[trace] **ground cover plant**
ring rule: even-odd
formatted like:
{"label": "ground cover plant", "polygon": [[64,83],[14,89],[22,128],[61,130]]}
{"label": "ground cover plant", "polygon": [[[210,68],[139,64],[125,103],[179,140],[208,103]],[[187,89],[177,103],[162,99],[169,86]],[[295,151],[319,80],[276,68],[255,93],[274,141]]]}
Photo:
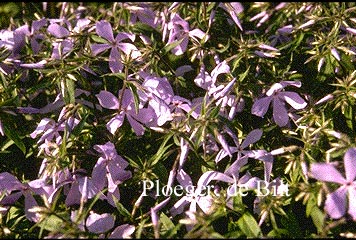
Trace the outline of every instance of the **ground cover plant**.
{"label": "ground cover plant", "polygon": [[356,43],[356,6],[351,2],[140,2],[50,2],[46,3],[14,2],[0,5],[0,238],[234,238],[355,237],[356,222],[356,71],[355,67]]}

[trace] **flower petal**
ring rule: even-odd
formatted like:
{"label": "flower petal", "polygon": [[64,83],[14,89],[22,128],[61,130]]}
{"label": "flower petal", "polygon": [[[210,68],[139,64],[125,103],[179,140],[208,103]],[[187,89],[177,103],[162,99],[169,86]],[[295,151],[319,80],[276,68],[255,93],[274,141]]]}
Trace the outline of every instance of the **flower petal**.
{"label": "flower petal", "polygon": [[49,33],[58,38],[62,38],[67,36],[69,35],[69,31],[65,28],[61,26],[56,23],[54,23],[50,25],[47,30]]}
{"label": "flower petal", "polygon": [[326,163],[313,163],[311,166],[311,170],[310,170],[313,177],[321,181],[332,182],[343,184],[347,181],[346,180],[334,166],[330,164]]}
{"label": "flower petal", "polygon": [[100,190],[102,190],[105,186],[107,184],[106,173],[106,161],[101,157],[100,157],[94,167],[92,171],[92,180],[95,186]]}
{"label": "flower petal", "polygon": [[18,190],[21,188],[22,184],[16,177],[11,174],[7,172],[3,172],[1,173],[0,174],[0,191],[6,190],[9,191]]}
{"label": "flower petal", "polygon": [[130,43],[119,43],[118,46],[118,48],[133,59],[135,59],[141,56],[141,55],[140,51],[136,48],[136,46]]}
{"label": "flower petal", "polygon": [[102,20],[96,23],[96,33],[100,36],[113,43],[115,41],[114,38],[111,24],[108,22],[104,20]]}
{"label": "flower petal", "polygon": [[98,99],[101,106],[108,109],[118,109],[119,105],[119,102],[116,96],[115,96],[110,92],[102,90],[100,93],[95,95]]}
{"label": "flower petal", "polygon": [[240,147],[242,149],[244,149],[251,144],[252,144],[258,141],[261,137],[263,133],[264,132],[260,129],[254,129],[246,136],[244,140],[241,144]]}
{"label": "flower petal", "polygon": [[121,55],[117,48],[112,48],[110,52],[109,59],[109,66],[110,70],[114,73],[119,72],[121,72],[123,68],[123,65],[121,61]]}
{"label": "flower petal", "polygon": [[233,183],[234,181],[234,179],[228,175],[227,174],[211,170],[206,172],[202,175],[201,176],[198,181],[197,186],[196,192],[199,194],[202,192],[200,191],[204,191],[209,182],[213,180],[221,181],[229,183]]}
{"label": "flower petal", "polygon": [[135,230],[135,226],[127,224],[123,224],[115,228],[113,232],[112,232],[108,238],[111,239],[126,239],[131,237],[132,236],[129,236],[133,234]]}
{"label": "flower petal", "polygon": [[124,121],[124,118],[125,114],[117,114],[116,116],[111,119],[110,120],[106,125],[107,129],[111,132],[109,133],[115,134],[116,130],[120,127],[121,127]]}
{"label": "flower petal", "polygon": [[352,181],[355,179],[356,175],[356,148],[352,148],[348,149],[344,156],[344,163],[346,179],[351,182]]}
{"label": "flower petal", "polygon": [[225,60],[220,63],[212,70],[211,75],[213,82],[214,83],[215,83],[218,76],[219,75],[223,73],[228,73],[230,72],[230,68],[226,61]]}
{"label": "flower petal", "polygon": [[348,188],[348,199],[349,203],[348,212],[352,217],[355,222],[356,220],[356,186],[352,186]]}
{"label": "flower petal", "polygon": [[331,218],[336,219],[340,218],[345,214],[346,210],[346,194],[347,188],[343,187],[340,187],[335,191],[329,194],[326,199],[325,204],[325,208],[326,212],[330,215]]}
{"label": "flower petal", "polygon": [[268,110],[270,103],[272,99],[271,95],[260,99],[255,100],[252,107],[251,113],[257,116],[262,117],[265,115]]}
{"label": "flower petal", "polygon": [[112,48],[113,47],[109,44],[92,44],[91,47],[92,54],[95,56],[100,53],[108,49]]}
{"label": "flower petal", "polygon": [[128,120],[130,124],[137,136],[142,136],[144,134],[145,130],[144,126],[132,117],[130,115],[126,115]]}
{"label": "flower petal", "polygon": [[96,213],[91,213],[93,214],[90,214],[86,221],[86,225],[89,231],[95,233],[102,233],[107,231],[114,227],[114,217],[111,215],[107,213],[102,214],[100,215]]}
{"label": "flower petal", "polygon": [[193,185],[192,181],[189,175],[182,169],[181,168],[178,172],[176,177],[178,182],[180,183],[180,185],[184,187],[191,186]]}
{"label": "flower petal", "polygon": [[294,92],[285,91],[278,94],[278,97],[282,97],[285,101],[295,109],[302,109],[306,107],[307,106],[307,102],[296,93]]}
{"label": "flower petal", "polygon": [[276,122],[278,126],[282,127],[286,125],[288,125],[287,124],[289,120],[288,115],[288,113],[284,104],[276,97],[273,100],[273,118],[275,122]]}

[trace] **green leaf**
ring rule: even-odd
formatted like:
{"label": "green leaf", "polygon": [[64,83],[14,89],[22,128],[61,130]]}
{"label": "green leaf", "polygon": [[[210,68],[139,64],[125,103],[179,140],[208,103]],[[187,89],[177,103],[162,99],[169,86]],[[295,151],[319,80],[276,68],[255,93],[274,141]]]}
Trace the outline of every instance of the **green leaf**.
{"label": "green leaf", "polygon": [[86,114],[81,120],[74,128],[71,133],[72,135],[77,136],[80,134],[86,122],[87,117],[88,119],[88,114]]}
{"label": "green leaf", "polygon": [[170,145],[166,146],[167,142],[169,141],[172,136],[172,134],[169,134],[164,140],[163,142],[157,151],[156,154],[151,157],[148,162],[152,166],[154,166],[158,161],[167,157],[167,156],[171,151],[168,152],[168,154],[167,154],[167,150],[174,144],[168,144]]}
{"label": "green leaf", "polygon": [[92,40],[93,40],[98,43],[102,43],[105,44],[109,42],[105,39],[97,35],[91,35]]}
{"label": "green leaf", "polygon": [[117,200],[114,196],[114,202],[117,209],[121,215],[129,219],[131,219],[131,213]]}
{"label": "green leaf", "polygon": [[240,74],[239,75],[239,82],[242,83],[244,79],[245,79],[249,72],[250,68],[250,67],[249,65],[247,69],[244,73]]}
{"label": "green leaf", "polygon": [[39,222],[38,225],[39,227],[48,231],[61,231],[63,227],[62,222],[63,224],[63,220],[57,216],[55,215],[51,215],[43,219],[43,221]]}
{"label": "green leaf", "polygon": [[237,222],[238,225],[242,231],[247,237],[251,237],[255,238],[261,235],[261,230],[257,223],[255,219],[249,212],[245,212],[242,216]]}
{"label": "green leaf", "polygon": [[318,232],[322,232],[324,228],[325,213],[322,212],[319,208],[315,206],[312,210],[311,213],[311,217],[314,224],[317,229]]}
{"label": "green leaf", "polygon": [[139,102],[140,104],[139,96],[137,92],[137,88],[134,84],[130,82],[126,82],[128,87],[129,87],[133,95],[134,99],[135,111],[137,115],[139,111]]}
{"label": "green leaf", "polygon": [[176,47],[181,44],[184,39],[183,38],[179,40],[172,43],[168,44],[164,47],[161,50],[161,52],[162,56],[166,54]]}
{"label": "green leaf", "polygon": [[26,147],[22,141],[20,137],[16,131],[17,130],[10,130],[4,123],[3,126],[4,134],[15,143],[18,148],[25,154],[26,152]]}
{"label": "green leaf", "polygon": [[169,219],[167,215],[162,212],[160,215],[160,221],[162,225],[160,233],[162,238],[167,238],[165,239],[171,238],[175,235],[176,235],[178,230],[181,226],[181,224],[174,225],[174,223]]}
{"label": "green leaf", "polygon": [[66,89],[64,99],[66,104],[74,104],[75,102],[75,82],[72,78],[68,78],[64,81],[66,81]]}

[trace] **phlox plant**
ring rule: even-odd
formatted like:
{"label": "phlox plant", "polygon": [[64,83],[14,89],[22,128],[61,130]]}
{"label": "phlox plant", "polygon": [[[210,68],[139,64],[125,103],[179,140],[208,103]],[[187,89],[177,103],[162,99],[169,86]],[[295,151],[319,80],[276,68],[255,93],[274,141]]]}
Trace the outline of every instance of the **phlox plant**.
{"label": "phlox plant", "polygon": [[102,2],[13,2],[0,3],[0,238],[277,238],[356,237],[356,232],[356,34],[356,4],[351,2]]}

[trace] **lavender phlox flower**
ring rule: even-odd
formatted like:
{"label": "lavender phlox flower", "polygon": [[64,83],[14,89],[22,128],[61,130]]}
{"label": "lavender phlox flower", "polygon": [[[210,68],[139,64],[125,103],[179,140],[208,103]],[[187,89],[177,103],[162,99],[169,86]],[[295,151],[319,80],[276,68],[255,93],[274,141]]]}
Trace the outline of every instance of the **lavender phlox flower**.
{"label": "lavender phlox flower", "polygon": [[297,110],[305,108],[307,104],[305,100],[298,95],[297,93],[289,91],[283,91],[286,86],[290,86],[301,87],[301,81],[281,81],[281,82],[273,84],[269,90],[265,93],[268,96],[255,100],[251,110],[252,114],[257,115],[255,116],[263,117],[266,113],[268,109],[271,101],[273,105],[273,117],[278,126],[282,127],[286,125],[289,121],[288,112],[284,102],[286,102],[292,107]]}
{"label": "lavender phlox flower", "polygon": [[47,23],[47,19],[43,18],[42,19],[33,21],[31,26],[30,37],[30,41],[32,50],[34,54],[38,54],[40,52],[41,48],[41,44],[40,42],[45,39],[45,35],[44,34],[40,32],[40,29],[46,26],[48,22]]}
{"label": "lavender phlox flower", "polygon": [[151,9],[149,4],[145,3],[135,3],[135,5],[129,5],[126,3],[124,3],[126,9],[130,11],[130,24],[134,24],[139,21],[152,27],[152,28],[156,28],[158,24],[156,18],[155,12]]}
{"label": "lavender phlox flower", "polygon": [[124,169],[128,166],[128,162],[118,155],[114,144],[110,142],[108,142],[103,145],[95,145],[93,148],[101,154],[99,158],[92,171],[92,179],[95,186],[101,191],[107,186],[108,188],[108,193],[107,195],[109,203],[115,206],[113,198],[114,196],[118,200],[120,199],[120,195],[118,187],[119,184],[128,179],[131,178],[131,172]]}
{"label": "lavender phlox flower", "polygon": [[256,142],[262,137],[263,131],[260,129],[256,129],[252,130],[249,134],[247,134],[244,140],[240,143],[237,137],[230,129],[226,128],[224,129],[233,140],[236,146],[227,146],[219,151],[218,155],[216,156],[215,161],[217,163],[221,161],[222,159],[228,155],[231,156],[232,154],[237,152],[237,159],[241,158],[244,155],[251,156],[252,153],[251,150],[245,150],[248,146]]}
{"label": "lavender phlox flower", "polygon": [[117,226],[112,232],[108,238],[111,239],[129,239],[133,238],[131,236],[134,232],[135,231],[135,227],[136,226],[127,224],[123,224],[118,226]]}
{"label": "lavender phlox flower", "polygon": [[51,22],[47,29],[48,32],[52,35],[57,38],[56,40],[52,42],[53,48],[51,58],[56,59],[61,59],[65,57],[66,55],[70,53],[73,48],[74,44],[74,40],[70,38],[70,31],[66,28],[60,25],[59,23],[66,23],[68,27],[69,26],[70,26],[69,22],[63,19],[61,20],[53,20],[49,22]]}
{"label": "lavender phlox flower", "polygon": [[87,202],[87,200],[92,198],[96,196],[97,194],[101,194],[100,196],[101,200],[106,198],[100,193],[100,191],[96,186],[92,178],[85,176],[81,173],[77,172],[79,173],[74,173],[70,182],[65,182],[66,184],[70,184],[70,188],[67,194],[65,201],[66,206],[79,205],[83,203]]}
{"label": "lavender phlox flower", "polygon": [[229,3],[220,3],[219,6],[229,13],[234,23],[238,26],[241,31],[243,31],[243,28],[240,19],[236,16],[239,14],[242,12],[243,12],[244,9],[242,4],[238,2],[231,2]]}
{"label": "lavender phlox flower", "polygon": [[203,212],[207,214],[211,213],[212,207],[212,203],[213,199],[211,195],[209,195],[209,191],[207,187],[210,182],[214,180],[221,181],[229,183],[233,183],[234,179],[228,176],[223,173],[215,171],[207,171],[200,177],[198,181],[197,186],[193,186],[193,183],[189,175],[182,169],[180,169],[177,174],[177,179],[181,186],[187,191],[185,195],[179,200],[178,200],[170,210],[172,217],[183,212],[186,205],[190,203],[189,210],[193,212],[197,212],[197,207],[198,205]]}
{"label": "lavender phlox flower", "polygon": [[356,148],[349,148],[346,152],[343,159],[346,179],[340,171],[336,169],[332,163],[312,163],[310,170],[312,177],[320,181],[327,182],[335,183],[341,185],[334,191],[328,194],[326,198],[325,205],[325,209],[331,218],[336,219],[340,218],[345,215],[347,206],[348,203],[348,209],[347,213],[356,221],[356,154]]}
{"label": "lavender phlox flower", "polygon": [[70,133],[79,122],[79,120],[72,116],[67,116],[67,111],[68,111],[66,107],[63,107],[60,113],[58,120],[58,122],[56,122],[52,119],[48,118],[43,118],[38,125],[34,131],[30,134],[31,138],[35,138],[40,134],[42,134],[41,138],[37,141],[38,145],[46,140],[51,142],[54,138],[57,144],[60,144],[62,141],[62,136],[58,133],[64,131],[65,129]]}
{"label": "lavender phlox flower", "polygon": [[[155,119],[156,115],[154,110],[152,107],[144,108],[140,102],[138,112],[137,114],[135,108],[133,95],[130,90],[125,89],[119,91],[119,96],[123,95],[122,96],[121,102],[121,106],[117,97],[110,92],[102,90],[99,94],[95,95],[98,99],[101,106],[108,109],[119,110],[120,107],[120,112],[118,113],[112,118],[109,121],[106,125],[107,129],[113,134],[115,134],[116,130],[123,124],[125,116],[134,130],[137,136],[143,135],[145,130],[143,124],[147,124]],[[125,91],[122,95],[122,91]]]}
{"label": "lavender phlox flower", "polygon": [[[200,71],[198,75],[194,80],[195,84],[200,87],[208,91],[208,96],[212,96],[216,99],[227,97],[227,93],[232,89],[236,80],[235,78],[229,82],[226,86],[222,85],[217,85],[217,77],[221,74],[230,72],[230,68],[226,61],[225,60],[216,65],[216,67],[212,70],[211,75],[207,72],[205,70],[205,65],[202,65]],[[220,102],[216,103],[219,104]],[[223,107],[225,106],[220,106]]]}
{"label": "lavender phlox flower", "polygon": [[217,163],[219,162],[228,155],[231,157],[233,154],[237,153],[236,159],[231,165],[225,172],[225,173],[233,176],[237,178],[241,167],[248,163],[248,158],[252,158],[257,159],[263,161],[264,167],[264,172],[265,180],[269,180],[271,174],[273,163],[273,157],[270,153],[265,150],[245,150],[248,146],[258,141],[262,136],[263,131],[260,129],[255,129],[250,132],[240,144],[237,137],[229,128],[225,128],[225,130],[228,134],[233,140],[236,146],[226,146],[222,148],[216,156],[215,161]]}
{"label": "lavender phlox flower", "polygon": [[11,174],[7,172],[2,172],[0,175],[0,193],[5,193],[5,197],[0,200],[0,206],[4,206],[13,205],[17,201],[18,201],[21,196],[24,196],[25,212],[26,218],[31,221],[36,222],[40,219],[40,215],[30,210],[30,209],[39,205],[33,196],[35,193],[31,187],[28,183],[21,183],[16,177]]}
{"label": "lavender phlox flower", "polygon": [[[1,30],[0,35],[0,48],[4,47],[4,48],[10,52],[10,55],[4,61],[0,63],[0,71],[6,75],[10,73],[22,63],[23,62],[17,58],[20,58],[20,53],[23,48],[26,44],[26,37],[30,35],[29,27],[26,23],[25,25],[19,27],[13,31],[3,30]],[[22,79],[26,76],[24,75],[20,78]]]}
{"label": "lavender phlox flower", "polygon": [[152,108],[155,112],[157,119],[157,125],[161,127],[164,123],[173,119],[171,113],[169,105],[173,99],[174,93],[172,88],[168,80],[164,77],[162,78],[142,72],[139,75],[145,79],[143,83],[142,82],[142,86],[146,91],[143,97],[147,97],[148,103]]}
{"label": "lavender phlox flower", "polygon": [[172,13],[171,16],[171,20],[168,24],[167,28],[169,32],[169,34],[167,44],[169,44],[173,43],[177,41],[182,41],[179,45],[172,49],[172,53],[176,55],[181,55],[186,51],[188,44],[190,38],[191,38],[197,42],[205,37],[205,42],[209,37],[202,30],[198,29],[196,29],[190,30],[189,25],[189,23],[180,17],[178,13]]}
{"label": "lavender phlox flower", "polygon": [[35,130],[30,134],[31,138],[35,138],[40,134],[42,134],[41,138],[37,141],[38,144],[44,142],[45,140],[52,141],[53,138],[55,138],[55,142],[58,144],[60,144],[62,139],[61,135],[57,132],[64,129],[60,127],[58,128],[57,129],[56,123],[53,119],[47,118],[43,118],[37,126]]}
{"label": "lavender phlox flower", "polygon": [[96,233],[103,233],[108,231],[114,227],[115,221],[115,217],[112,215],[108,213],[98,214],[92,211],[91,211],[89,215],[86,220],[85,224],[89,232]]}
{"label": "lavender phlox flower", "polygon": [[178,121],[186,118],[186,114],[184,113],[187,113],[193,117],[195,120],[198,116],[197,112],[193,111],[192,104],[192,102],[185,98],[175,95],[174,97],[173,95],[172,101],[170,105],[171,111],[173,118],[173,122],[174,120]]}
{"label": "lavender phlox flower", "polygon": [[[177,179],[180,184],[187,192],[174,205],[170,210],[171,215],[174,216],[183,212],[187,204],[189,204],[189,210],[185,211],[186,215],[194,220],[196,216],[192,215],[187,215],[189,212],[194,213],[198,212],[197,206],[206,214],[210,214],[213,210],[213,200],[212,193],[213,189],[208,184],[212,181],[220,181],[229,183],[233,183],[234,179],[228,176],[223,173],[215,171],[208,171],[204,173],[199,179],[196,187],[194,186],[190,177],[183,169],[180,169],[177,174]],[[192,228],[192,225],[187,225],[188,230]]]}
{"label": "lavender phlox flower", "polygon": [[109,67],[112,72],[121,72],[123,68],[123,65],[120,52],[122,52],[134,59],[138,58],[141,54],[134,44],[130,43],[124,42],[127,38],[133,42],[135,41],[135,35],[130,33],[123,32],[119,32],[114,39],[113,30],[111,24],[104,20],[102,20],[96,23],[96,33],[101,37],[107,40],[109,43],[95,44],[97,43],[91,45],[91,49],[94,56],[95,56],[104,51],[110,49],[109,60]]}

